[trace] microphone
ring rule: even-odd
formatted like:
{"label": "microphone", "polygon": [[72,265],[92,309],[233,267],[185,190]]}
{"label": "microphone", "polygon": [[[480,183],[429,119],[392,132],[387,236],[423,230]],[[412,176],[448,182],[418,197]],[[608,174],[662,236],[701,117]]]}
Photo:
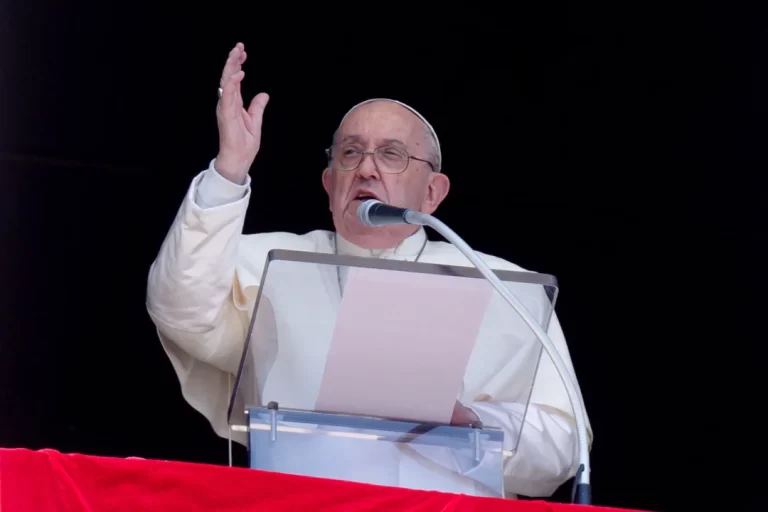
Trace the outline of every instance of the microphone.
{"label": "microphone", "polygon": [[522,318],[538,339],[544,350],[550,357],[566,389],[574,413],[579,443],[579,467],[574,484],[573,500],[578,504],[587,505],[591,504],[591,496],[589,442],[585,406],[577,390],[576,381],[571,376],[565,363],[547,334],[530,314],[522,303],[495,274],[467,243],[445,224],[431,215],[425,213],[387,205],[377,200],[367,200],[358,207],[358,217],[362,224],[372,227],[401,224],[411,224],[431,227],[461,251],[505,300]]}
{"label": "microphone", "polygon": [[377,200],[371,199],[363,202],[358,208],[357,214],[358,218],[363,225],[370,227],[378,227],[387,225],[408,224],[424,225],[421,212],[419,212],[408,209],[391,206]]}

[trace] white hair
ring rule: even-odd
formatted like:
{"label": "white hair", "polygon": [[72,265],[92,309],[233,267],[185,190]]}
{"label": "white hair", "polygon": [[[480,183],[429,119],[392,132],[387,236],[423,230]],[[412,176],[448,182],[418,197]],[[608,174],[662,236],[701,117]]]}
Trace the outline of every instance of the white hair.
{"label": "white hair", "polygon": [[361,102],[353,106],[343,117],[333,136],[333,143],[337,143],[337,137],[340,129],[344,122],[351,113],[359,107],[366,104],[379,101],[384,101],[397,104],[408,110],[418,117],[422,122],[428,133],[428,139],[431,146],[429,152],[428,159],[433,166],[436,172],[441,172],[442,156],[439,140],[435,131],[431,124],[418,111],[406,104],[393,99],[383,98],[373,98]]}

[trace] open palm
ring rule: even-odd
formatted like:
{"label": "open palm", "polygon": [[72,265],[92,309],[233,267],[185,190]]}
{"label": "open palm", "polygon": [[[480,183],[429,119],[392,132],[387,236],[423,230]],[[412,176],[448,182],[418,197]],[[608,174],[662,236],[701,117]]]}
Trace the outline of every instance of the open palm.
{"label": "open palm", "polygon": [[219,133],[219,153],[216,160],[216,170],[226,178],[234,182],[243,183],[260,147],[262,125],[264,110],[269,100],[267,93],[260,93],[254,97],[247,109],[245,109],[241,91],[241,84],[245,74],[242,67],[247,57],[243,43],[238,43],[231,51],[222,72],[221,83],[221,97],[217,107],[217,118]]}

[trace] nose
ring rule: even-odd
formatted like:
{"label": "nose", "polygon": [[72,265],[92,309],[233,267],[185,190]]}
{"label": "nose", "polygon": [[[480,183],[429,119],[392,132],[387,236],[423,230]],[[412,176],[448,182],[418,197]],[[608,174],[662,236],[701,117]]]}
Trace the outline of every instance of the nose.
{"label": "nose", "polygon": [[370,153],[364,153],[362,158],[357,168],[358,175],[364,179],[379,179],[380,177],[379,171],[376,165],[374,154]]}

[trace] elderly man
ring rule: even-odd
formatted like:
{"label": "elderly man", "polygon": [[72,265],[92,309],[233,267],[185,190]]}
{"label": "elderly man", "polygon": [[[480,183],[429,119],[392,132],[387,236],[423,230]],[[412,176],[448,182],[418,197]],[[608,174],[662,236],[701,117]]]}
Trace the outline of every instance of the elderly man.
{"label": "elderly man", "polygon": [[[449,192],[449,179],[441,171],[441,153],[436,133],[425,119],[411,108],[393,100],[368,100],[350,110],[335,133],[322,181],[328,197],[336,233],[317,231],[302,235],[285,233],[241,234],[250,195],[249,171],[259,151],[263,113],[269,98],[263,93],[256,96],[245,110],[240,90],[246,53],[241,43],[231,51],[223,70],[217,114],[220,141],[219,152],[208,168],[194,179],[149,274],[148,311],[177,374],[185,399],[208,419],[219,436],[229,437],[226,410],[267,253],[276,248],[466,266],[471,264],[451,245],[428,241],[423,229],[408,224],[368,229],[355,217],[361,196],[372,196],[388,204],[433,213]],[[515,454],[504,465],[506,489],[509,493],[537,497],[548,496],[577,471],[577,444],[572,410],[565,390],[549,358],[544,354],[537,373],[524,426],[525,432]],[[511,443],[518,438],[523,415],[519,405],[496,400],[479,388],[455,407],[452,424],[466,424],[478,420],[505,430]],[[445,490],[463,488],[467,494],[482,494],[468,478],[458,482],[437,476],[419,485],[426,489]],[[558,319],[553,316],[548,332],[569,366],[570,360]],[[515,265],[495,257],[483,255],[490,266],[497,269],[522,270]],[[363,463],[370,467],[392,462],[373,454]],[[269,375],[278,387],[292,385],[290,379]],[[299,361],[298,365],[313,365],[317,361]],[[311,331],[299,335],[311,338]]]}

